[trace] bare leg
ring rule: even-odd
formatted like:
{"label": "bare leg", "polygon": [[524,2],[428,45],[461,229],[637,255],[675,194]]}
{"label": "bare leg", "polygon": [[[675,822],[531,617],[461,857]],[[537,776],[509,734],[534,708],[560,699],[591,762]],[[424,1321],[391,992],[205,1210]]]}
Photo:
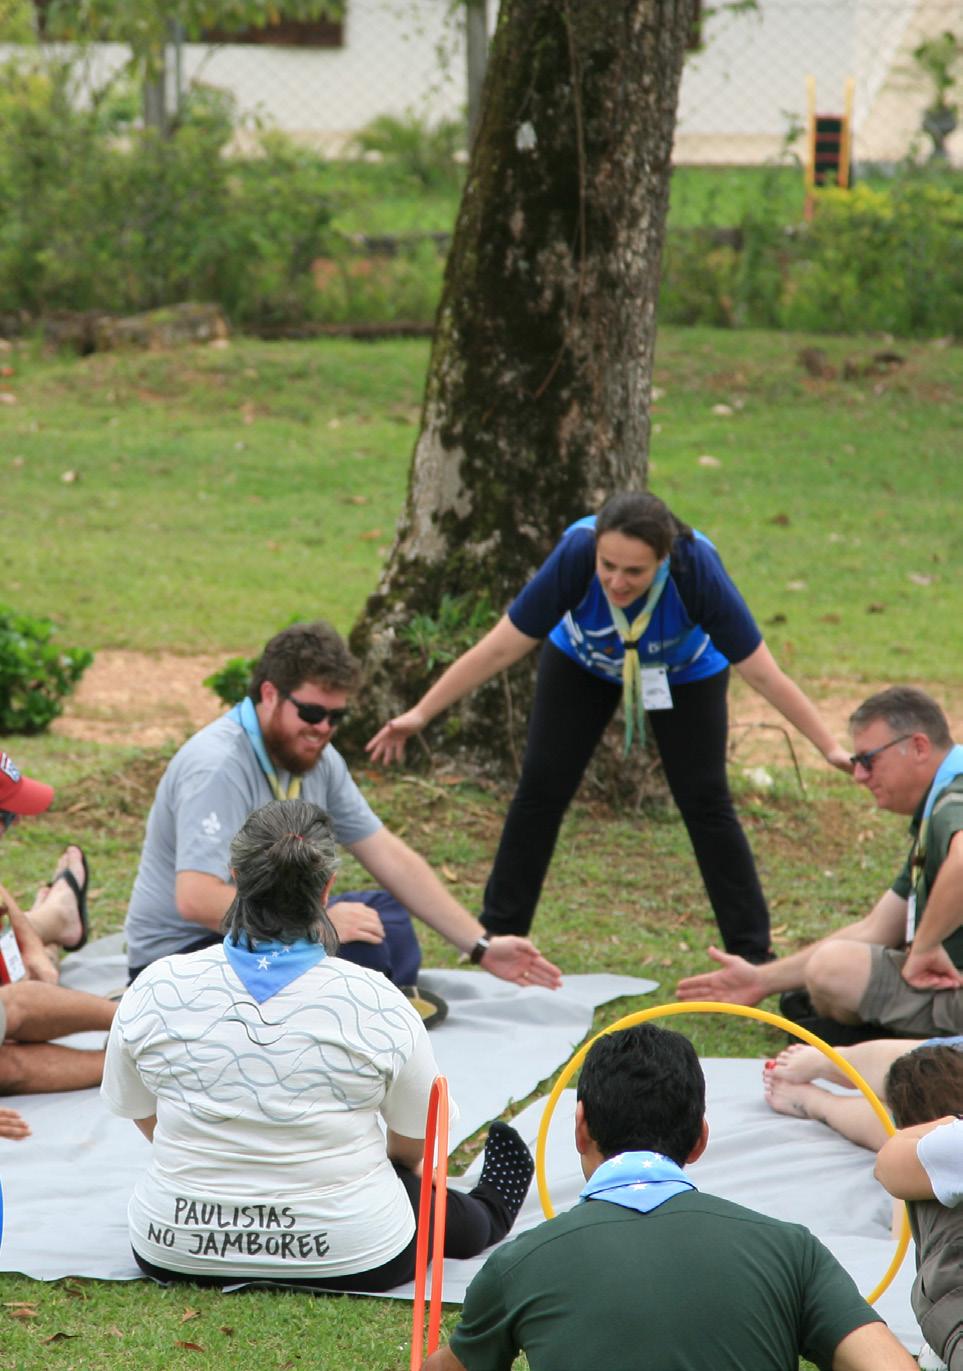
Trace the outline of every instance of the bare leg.
{"label": "bare leg", "polygon": [[49,1043],[24,1043],[6,1042],[0,1049],[0,1095],[30,1094],[84,1089],[99,1085],[102,1078],[105,1054],[103,1050],[90,1051],[73,1049]]}
{"label": "bare leg", "polygon": [[[27,913],[27,917],[44,943],[72,947],[81,939],[82,926],[76,898],[67,882],[54,880],[49,886],[42,887],[33,906]],[[54,875],[63,870],[69,870],[81,887],[84,883],[85,875],[80,849],[74,845],[69,845],[58,861]]]}
{"label": "bare leg", "polygon": [[0,987],[0,1001],[6,1013],[6,1035],[22,1043],[41,1043],[76,1032],[108,1030],[118,1007],[116,1003],[98,996],[37,981],[23,980]]}
{"label": "bare leg", "polygon": [[772,1071],[764,1074],[764,1086],[767,1103],[777,1112],[820,1122],[833,1129],[851,1142],[875,1152],[882,1146],[888,1135],[866,1099],[858,1094],[838,1095],[812,1084],[798,1084],[773,1078]]}
{"label": "bare leg", "polygon": [[840,938],[824,942],[813,949],[805,968],[806,987],[817,1013],[845,1024],[858,1024],[862,1022],[857,1011],[868,986],[871,972],[872,956],[870,944]]}
{"label": "bare leg", "polygon": [[[771,1068],[767,1066],[773,1080],[801,1084],[821,1079],[852,1088],[852,1083],[820,1049],[799,1043],[785,1049],[775,1058]],[[897,1058],[921,1045],[923,1040],[901,1039],[880,1039],[835,1049],[863,1077],[878,1095],[882,1095],[887,1071]]]}

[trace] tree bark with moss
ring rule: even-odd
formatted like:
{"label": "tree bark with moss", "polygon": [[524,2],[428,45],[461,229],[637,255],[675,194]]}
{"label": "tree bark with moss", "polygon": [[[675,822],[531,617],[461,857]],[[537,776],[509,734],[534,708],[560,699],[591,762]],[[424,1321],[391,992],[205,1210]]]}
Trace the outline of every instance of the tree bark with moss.
{"label": "tree bark with moss", "polygon": [[[486,79],[481,117],[446,272],[405,510],[382,578],[352,633],[351,644],[366,665],[354,734],[357,740],[415,701],[439,671],[499,615],[574,519],[598,507],[607,492],[644,487],[647,468],[650,388],[657,298],[679,80],[693,13],[693,0],[503,0]],[[515,757],[527,710],[532,670],[523,663],[507,684],[494,681],[428,730],[427,742],[498,767]]]}

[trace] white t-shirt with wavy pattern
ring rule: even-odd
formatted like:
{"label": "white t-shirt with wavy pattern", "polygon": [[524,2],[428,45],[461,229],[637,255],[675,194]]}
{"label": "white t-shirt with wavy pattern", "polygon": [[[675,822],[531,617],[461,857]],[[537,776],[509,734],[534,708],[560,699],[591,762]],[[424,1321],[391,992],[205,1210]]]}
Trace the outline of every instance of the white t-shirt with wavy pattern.
{"label": "white t-shirt with wavy pattern", "polygon": [[112,1025],[101,1092],[111,1110],[129,1119],[157,1116],[150,1166],[133,1193],[128,1210],[131,1243],[148,1261],[173,1270],[219,1276],[297,1278],[340,1276],[377,1267],[401,1252],[414,1234],[414,1219],[406,1193],[387,1158],[382,1122],[406,1137],[423,1137],[430,1088],[438,1070],[422,1021],[403,995],[383,975],[328,957],[260,1005],[246,992],[219,946],[192,954],[166,957],[147,968],[125,994]]}

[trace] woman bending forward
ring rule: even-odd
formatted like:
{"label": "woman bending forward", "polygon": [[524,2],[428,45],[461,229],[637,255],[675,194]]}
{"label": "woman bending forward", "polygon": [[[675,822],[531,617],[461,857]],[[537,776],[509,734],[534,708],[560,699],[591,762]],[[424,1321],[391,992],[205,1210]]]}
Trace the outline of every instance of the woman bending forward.
{"label": "woman bending forward", "polygon": [[849,760],[806,695],[776,664],[749,610],[708,538],[679,521],[661,500],[647,493],[611,496],[599,514],[575,522],[497,625],[449,668],[412,709],[388,722],[367,745],[374,760],[399,760],[406,741],[443,710],[547,640],[541,654],[521,778],[511,804],[485,894],[481,921],[492,934],[528,933],[562,820],[592,755],[621,698],[625,696],[627,741],[644,726],[643,707],[658,746],[669,787],[683,818],[726,949],[757,963],[769,957],[769,916],[750,848],[734,809],[726,778],[727,690],[730,665],[819,749],[829,763],[848,771]]}

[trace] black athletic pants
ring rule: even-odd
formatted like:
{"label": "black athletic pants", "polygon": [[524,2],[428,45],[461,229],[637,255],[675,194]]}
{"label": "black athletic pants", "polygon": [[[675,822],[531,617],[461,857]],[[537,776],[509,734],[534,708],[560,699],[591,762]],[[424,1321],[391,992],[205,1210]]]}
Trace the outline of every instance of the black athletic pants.
{"label": "black athletic pants", "polygon": [[[525,934],[529,931],[563,818],[592,755],[621,698],[621,687],[594,677],[548,641],[542,649],[521,777],[508,812],[485,895],[481,921],[492,934]],[[656,739],[669,788],[685,823],[726,950],[759,963],[769,955],[769,915],[749,845],[734,809],[726,774],[728,669],[692,684],[671,684],[673,709],[649,712],[646,722]]]}
{"label": "black athletic pants", "polygon": [[[408,1195],[416,1222],[416,1232],[407,1246],[388,1262],[374,1269],[332,1278],[288,1278],[282,1273],[266,1278],[191,1274],[157,1266],[132,1249],[135,1260],[144,1273],[160,1283],[185,1282],[207,1287],[243,1285],[288,1287],[326,1292],[378,1292],[388,1290],[412,1280],[414,1276],[421,1181],[408,1169],[396,1163],[394,1168]],[[467,1194],[450,1188],[447,1193],[444,1256],[460,1259],[472,1257],[501,1240],[511,1229],[514,1219],[498,1192],[486,1182]],[[433,1233],[434,1197],[433,1191],[429,1221],[429,1258]]]}

